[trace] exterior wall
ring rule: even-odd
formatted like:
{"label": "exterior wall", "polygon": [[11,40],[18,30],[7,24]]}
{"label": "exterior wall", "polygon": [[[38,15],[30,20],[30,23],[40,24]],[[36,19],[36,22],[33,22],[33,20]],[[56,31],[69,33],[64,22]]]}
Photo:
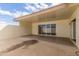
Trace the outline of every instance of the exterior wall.
{"label": "exterior wall", "polygon": [[78,7],[75,12],[74,12],[70,18],[70,21],[76,18],[76,44],[79,49],[79,7]]}
{"label": "exterior wall", "polygon": [[38,25],[41,24],[56,24],[56,36],[59,37],[68,37],[68,39],[70,34],[69,33],[69,22],[68,24],[69,20],[65,19],[66,20],[62,20],[52,21],[46,22],[34,23],[32,25],[32,34],[37,35],[38,35]]}
{"label": "exterior wall", "polygon": [[29,35],[33,33],[31,33],[32,31],[32,27],[31,23],[24,22],[20,22],[20,26],[12,25],[8,25],[4,28],[1,30],[0,31],[0,40],[10,39],[14,38],[25,35]]}
{"label": "exterior wall", "polygon": [[32,23],[24,21],[20,21],[20,26],[22,29],[24,33],[24,35],[31,35],[32,33]]}
{"label": "exterior wall", "polygon": [[0,30],[0,40],[9,39],[15,38],[20,36],[24,35],[24,32],[21,27],[13,25],[9,25],[4,28],[5,29]]}

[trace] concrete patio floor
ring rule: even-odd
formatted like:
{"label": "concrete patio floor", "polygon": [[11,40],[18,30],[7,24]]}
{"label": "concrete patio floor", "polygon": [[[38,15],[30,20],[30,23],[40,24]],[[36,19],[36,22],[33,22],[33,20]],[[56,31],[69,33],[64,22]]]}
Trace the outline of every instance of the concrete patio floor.
{"label": "concrete patio floor", "polygon": [[[79,50],[77,48],[69,39],[65,38],[50,37],[46,37],[36,36],[23,36],[21,37],[20,37],[13,39],[0,40],[0,55],[3,56],[76,56],[75,51]],[[34,42],[32,42],[29,44],[30,43],[26,44],[26,43],[30,41],[28,40],[36,40],[38,41],[34,44],[31,44]]]}

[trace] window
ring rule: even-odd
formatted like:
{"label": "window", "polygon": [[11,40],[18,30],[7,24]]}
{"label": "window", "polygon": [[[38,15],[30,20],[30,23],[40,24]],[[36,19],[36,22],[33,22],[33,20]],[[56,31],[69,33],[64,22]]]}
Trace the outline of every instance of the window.
{"label": "window", "polygon": [[39,34],[52,35],[56,35],[56,24],[46,24],[42,25],[39,25],[38,27],[39,29],[38,28]]}

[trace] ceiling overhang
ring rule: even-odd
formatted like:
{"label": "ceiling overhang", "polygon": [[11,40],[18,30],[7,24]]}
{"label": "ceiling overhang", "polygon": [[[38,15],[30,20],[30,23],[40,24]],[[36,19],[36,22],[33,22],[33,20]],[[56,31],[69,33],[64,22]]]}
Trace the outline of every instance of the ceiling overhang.
{"label": "ceiling overhang", "polygon": [[19,22],[19,20],[23,21],[32,22],[37,22],[50,21],[57,20],[68,19],[72,14],[75,10],[79,4],[75,3],[64,3],[66,4],[61,4],[47,9],[37,12],[27,15],[16,18],[16,20],[18,20]]}

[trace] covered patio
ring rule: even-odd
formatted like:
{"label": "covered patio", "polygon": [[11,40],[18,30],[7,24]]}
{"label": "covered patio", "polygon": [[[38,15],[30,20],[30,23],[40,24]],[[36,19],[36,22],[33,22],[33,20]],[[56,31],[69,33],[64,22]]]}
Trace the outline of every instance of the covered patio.
{"label": "covered patio", "polygon": [[[77,44],[78,46],[77,36],[77,32],[76,34],[77,30],[77,24],[78,18],[77,20],[78,16],[77,18],[78,13],[77,15],[78,9],[79,4],[71,3],[73,4],[65,3],[64,4],[60,4],[56,6],[43,10],[36,12],[35,12],[31,14],[16,18],[16,22],[17,20],[20,24],[20,28],[21,26],[24,30],[25,34],[23,35],[32,35],[45,36],[49,36],[65,38],[69,39],[71,41],[78,47]],[[60,41],[62,41],[61,39]]]}

